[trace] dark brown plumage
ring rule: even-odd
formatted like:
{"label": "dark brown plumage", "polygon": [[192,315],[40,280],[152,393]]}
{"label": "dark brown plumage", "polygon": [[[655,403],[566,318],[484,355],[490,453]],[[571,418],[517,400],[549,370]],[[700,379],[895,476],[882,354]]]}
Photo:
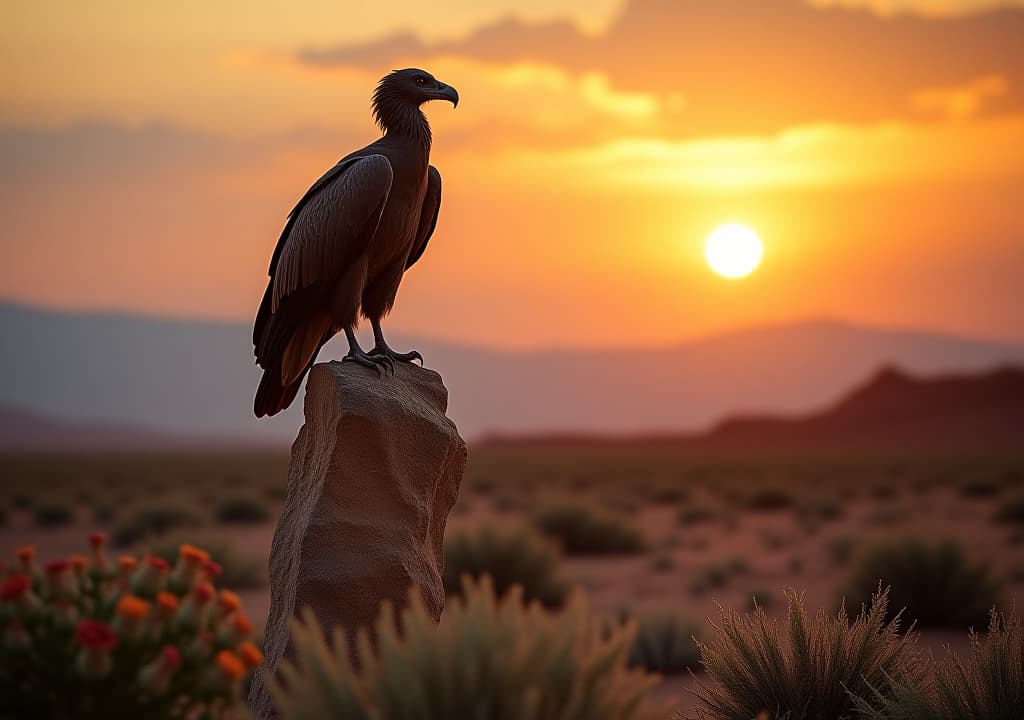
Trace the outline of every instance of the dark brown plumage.
{"label": "dark brown plumage", "polygon": [[[444,99],[458,105],[458,93],[420,69],[408,69],[393,72],[381,80],[373,96],[373,114],[384,134],[379,140],[345,157],[313,184],[289,215],[271,260],[268,284],[255,321],[253,339],[257,364],[265,370],[253,403],[256,416],[272,415],[289,406],[322,346],[339,331],[345,330],[351,348],[345,359],[377,369],[393,367],[393,362],[421,359],[419,352],[398,353],[388,348],[379,323],[393,305],[404,272],[421,257],[436,224],[441,196],[441,176],[429,163],[431,132],[419,105],[433,99]],[[376,343],[368,353],[361,350],[353,332],[360,315],[371,320]]]}

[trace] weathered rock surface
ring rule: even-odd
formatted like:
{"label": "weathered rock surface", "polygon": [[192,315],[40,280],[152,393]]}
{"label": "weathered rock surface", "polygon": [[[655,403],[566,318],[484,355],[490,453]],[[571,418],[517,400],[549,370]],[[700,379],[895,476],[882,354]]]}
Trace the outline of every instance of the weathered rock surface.
{"label": "weathered rock surface", "polygon": [[[343,626],[351,639],[358,628],[373,624],[381,602],[387,598],[401,607],[411,586],[419,587],[428,608],[439,618],[445,600],[441,577],[445,523],[457,496],[466,460],[466,445],[447,416],[447,392],[438,373],[408,364],[398,364],[394,375],[378,377],[373,370],[349,363],[316,364],[308,377],[305,401],[305,421],[292,448],[286,501],[274,537],[270,557],[271,606],[265,636],[266,671],[272,672],[281,658],[288,653],[288,622],[303,606],[310,605],[324,629]],[[249,696],[249,708],[259,717],[273,717],[269,696],[261,677],[255,678]]]}

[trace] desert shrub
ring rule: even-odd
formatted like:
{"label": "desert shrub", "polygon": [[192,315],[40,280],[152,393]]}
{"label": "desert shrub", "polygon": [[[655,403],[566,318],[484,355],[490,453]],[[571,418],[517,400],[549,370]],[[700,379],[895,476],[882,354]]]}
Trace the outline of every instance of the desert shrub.
{"label": "desert shrub", "polygon": [[881,590],[852,622],[843,608],[834,617],[821,610],[810,621],[799,596],[788,592],[789,609],[783,637],[776,622],[769,620],[762,608],[744,615],[721,609],[715,637],[710,643],[698,643],[702,664],[714,684],[699,684],[694,692],[699,702],[698,717],[719,720],[750,720],[765,712],[768,717],[791,720],[848,719],[855,717],[856,698],[863,698],[868,707],[878,707],[881,701],[891,697],[897,687],[920,687],[926,671],[913,633],[899,634],[898,618],[887,623],[887,594]]}
{"label": "desert shrub", "polygon": [[275,502],[283,501],[286,497],[287,493],[287,487],[285,483],[281,482],[273,482],[265,485],[263,489],[263,494],[266,499]]}
{"label": "desert shrub", "polygon": [[1007,617],[993,610],[990,617],[988,633],[983,637],[972,631],[970,656],[965,660],[947,650],[945,660],[935,666],[935,681],[933,687],[903,686],[895,697],[887,698],[881,693],[872,693],[870,698],[858,701],[863,717],[875,720],[1019,720],[1024,703],[1024,630],[1014,609]]}
{"label": "desert shrub", "polygon": [[776,603],[776,597],[772,592],[762,588],[748,591],[748,603],[747,607],[749,612],[754,612],[759,608],[766,610],[773,608]]}
{"label": "desert shrub", "polygon": [[110,525],[117,517],[117,507],[112,503],[103,502],[94,504],[92,508],[92,519],[95,524],[106,527]]}
{"label": "desert shrub", "polygon": [[650,567],[652,571],[660,573],[668,572],[674,569],[676,564],[673,556],[670,552],[659,551],[651,557]]}
{"label": "desert shrub", "polygon": [[779,488],[763,487],[753,490],[746,498],[744,504],[747,509],[757,511],[773,511],[787,509],[793,505],[793,498],[788,492]]}
{"label": "desert shrub", "polygon": [[241,524],[254,523],[262,523],[268,521],[271,515],[269,510],[264,503],[254,498],[243,496],[234,496],[221,501],[216,507],[215,516],[217,521],[223,523],[237,523]]}
{"label": "desert shrub", "polygon": [[975,477],[963,482],[960,486],[960,494],[965,497],[972,498],[988,498],[997,496],[1001,490],[1001,485],[993,478]]}
{"label": "desert shrub", "polygon": [[869,600],[873,589],[880,582],[893,585],[888,601],[894,610],[905,608],[905,617],[923,627],[950,627],[963,628],[984,623],[999,594],[999,584],[991,578],[987,564],[971,562],[960,544],[952,539],[926,541],[913,536],[880,544],[865,550],[861,555],[846,589],[846,603],[855,607]]}
{"label": "desert shrub", "polygon": [[238,703],[243,678],[263,660],[251,639],[251,625],[236,594],[213,587],[208,553],[190,545],[181,547],[172,566],[161,559],[122,556],[115,564],[104,555],[104,535],[91,535],[92,556],[76,555],[37,567],[32,546],[18,548],[16,565],[0,576],[0,616],[4,621],[4,640],[0,645],[0,694],[3,698],[3,717],[72,719],[77,718],[220,718],[231,715]]}
{"label": "desert shrub", "polygon": [[877,483],[872,486],[870,492],[871,497],[878,500],[887,500],[895,498],[899,493],[895,484],[886,482],[887,483]]}
{"label": "desert shrub", "polygon": [[683,525],[692,525],[709,522],[713,521],[716,517],[715,511],[706,505],[696,504],[687,504],[680,508],[677,514],[677,521]]}
{"label": "desert shrub", "polygon": [[664,675],[678,674],[691,669],[699,669],[700,658],[696,642],[697,628],[693,623],[673,614],[660,613],[641,616],[637,622],[636,634],[629,656],[629,665]]}
{"label": "desert shrub", "polygon": [[653,503],[659,505],[672,505],[689,499],[690,495],[688,490],[675,483],[664,482],[657,484],[651,488],[648,495],[648,499]]}
{"label": "desert shrub", "polygon": [[806,527],[814,527],[820,523],[839,519],[843,513],[843,506],[836,497],[821,495],[816,495],[801,500],[796,506],[795,510],[798,520]]}
{"label": "desert shrub", "polygon": [[[221,538],[200,536],[192,540],[200,543],[216,560],[220,568],[219,581],[224,585],[241,589],[263,588],[268,584],[268,573],[265,556],[248,556],[240,554],[230,543]],[[165,536],[147,544],[146,550],[152,555],[162,557],[170,563],[175,558],[184,538],[171,536]]]}
{"label": "desert shrub", "polygon": [[16,491],[11,496],[11,501],[13,506],[18,509],[26,510],[31,508],[35,503],[35,499],[32,494],[24,491]]}
{"label": "desert shrub", "polygon": [[114,529],[111,536],[112,544],[119,547],[127,547],[148,538],[164,534],[171,531],[199,526],[201,518],[186,508],[172,505],[160,504],[145,506],[136,510],[131,517],[119,523]]}
{"label": "desert shrub", "polygon": [[765,528],[759,534],[759,538],[763,546],[766,550],[775,551],[780,550],[790,544],[790,537],[784,533],[770,528]]}
{"label": "desert shrub", "polygon": [[1024,495],[1017,495],[1001,503],[996,511],[995,518],[997,522],[1012,524],[1024,524]]}
{"label": "desert shrub", "polygon": [[73,511],[68,505],[52,501],[48,501],[35,507],[33,514],[34,523],[40,527],[53,527],[66,525],[71,523],[73,519]]}
{"label": "desert shrub", "polygon": [[557,577],[558,553],[548,542],[525,530],[499,530],[489,527],[482,527],[474,530],[461,530],[450,536],[445,542],[443,582],[446,593],[455,594],[462,589],[462,578],[465,574],[476,579],[485,574],[490,575],[497,595],[503,596],[515,585],[520,586],[526,601],[537,600],[549,607],[561,606],[568,592],[568,585]]}
{"label": "desert shrub", "polygon": [[832,538],[826,542],[825,547],[826,555],[833,564],[838,565],[845,565],[849,563],[853,556],[856,549],[856,541],[854,537],[849,535],[841,535]]}
{"label": "desert shrub", "polygon": [[556,505],[542,510],[535,516],[535,524],[542,533],[558,541],[565,552],[571,555],[641,554],[647,547],[641,533],[625,520],[611,515],[607,515],[582,505]]}
{"label": "desert shrub", "polygon": [[749,563],[745,557],[741,555],[731,555],[725,562],[725,569],[730,573],[734,575],[747,575],[750,571],[750,567]]}
{"label": "desert shrub", "polygon": [[496,484],[491,476],[483,475],[475,475],[470,478],[469,485],[472,492],[479,495],[486,496],[492,494],[496,488]]}
{"label": "desert shrub", "polygon": [[888,527],[901,524],[910,519],[911,513],[907,508],[899,505],[881,507],[876,509],[865,517],[865,522],[870,525]]}
{"label": "desert shrub", "polygon": [[[391,605],[384,605],[377,623],[378,647],[371,646],[365,629],[352,649],[341,629],[335,629],[329,646],[309,609],[291,626],[295,659],[282,661],[278,675],[271,679],[271,690],[278,712],[284,720],[334,717],[349,720],[422,720],[464,718],[499,720],[558,718],[565,720],[664,720],[672,711],[647,697],[657,677],[625,666],[633,639],[632,625],[606,635],[599,620],[589,613],[581,596],[576,595],[565,610],[551,614],[536,603],[524,608],[518,589],[497,600],[489,580],[477,584],[468,580],[462,594],[446,608],[446,620],[438,626],[415,593],[409,608],[396,617]],[[350,651],[359,658],[356,666],[350,660]]]}
{"label": "desert shrub", "polygon": [[704,593],[710,589],[716,589],[724,587],[729,581],[730,573],[728,567],[723,564],[713,564],[702,567],[696,574],[689,585],[690,592],[695,595],[699,595]]}

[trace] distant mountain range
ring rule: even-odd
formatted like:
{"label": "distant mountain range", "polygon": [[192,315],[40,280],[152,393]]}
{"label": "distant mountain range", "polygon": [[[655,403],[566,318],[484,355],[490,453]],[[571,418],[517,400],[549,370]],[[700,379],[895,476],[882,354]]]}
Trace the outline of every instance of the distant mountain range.
{"label": "distant mountain range", "polygon": [[997,450],[1024,451],[1024,368],[1003,367],[975,374],[954,374],[928,378],[914,377],[896,368],[887,367],[825,409],[793,417],[755,416],[727,418],[705,432],[682,435],[643,435],[612,438],[596,436],[567,435],[491,437],[482,444],[506,448],[545,447],[672,447],[680,450],[746,452],[808,452],[912,450],[942,451]]}
{"label": "distant mountain range", "polygon": [[[896,366],[912,374],[975,373],[1001,365],[1024,364],[1024,346],[927,332],[870,328],[836,321],[823,320],[750,328],[667,347],[595,350],[500,351],[395,335],[394,347],[415,347],[444,378],[450,392],[450,414],[465,437],[556,433],[595,434],[675,434],[696,432],[723,418],[765,413],[794,416],[826,405],[882,366]],[[301,402],[271,421],[255,421],[250,404],[260,374],[252,361],[249,324],[167,319],[127,314],[58,312],[0,303],[0,334],[4,339],[0,362],[0,405],[59,423],[117,426],[119,434],[138,427],[162,437],[203,444],[228,440],[284,445],[290,442],[302,420]],[[325,359],[340,357],[346,348],[334,340],[321,355]],[[27,420],[3,421],[1,432]]]}
{"label": "distant mountain range", "polygon": [[254,447],[262,444],[249,438],[208,435],[178,435],[133,425],[98,421],[67,421],[0,405],[0,451],[86,451],[93,452],[134,450],[157,451],[240,448]]}
{"label": "distant mountain range", "polygon": [[948,375],[931,378],[914,378],[895,368],[884,368],[867,383],[855,389],[833,406],[823,411],[796,418],[749,417],[725,420],[709,432],[693,439],[694,443],[707,447],[739,447],[751,449],[819,448],[990,449],[1006,448],[1024,451],[1024,367],[1001,367],[985,373]]}

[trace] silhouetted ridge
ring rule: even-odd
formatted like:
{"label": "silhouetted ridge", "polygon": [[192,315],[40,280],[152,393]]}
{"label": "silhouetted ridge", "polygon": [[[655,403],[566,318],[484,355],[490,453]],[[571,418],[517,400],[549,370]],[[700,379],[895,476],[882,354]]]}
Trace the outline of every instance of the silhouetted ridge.
{"label": "silhouetted ridge", "polygon": [[1024,447],[1024,368],[1002,367],[978,374],[959,374],[928,378],[915,377],[896,367],[884,367],[865,384],[852,391],[829,409],[798,418],[784,418],[764,416],[727,419],[706,434],[692,438],[689,442],[710,446],[779,447],[859,447],[875,445],[882,447],[943,448]]}

